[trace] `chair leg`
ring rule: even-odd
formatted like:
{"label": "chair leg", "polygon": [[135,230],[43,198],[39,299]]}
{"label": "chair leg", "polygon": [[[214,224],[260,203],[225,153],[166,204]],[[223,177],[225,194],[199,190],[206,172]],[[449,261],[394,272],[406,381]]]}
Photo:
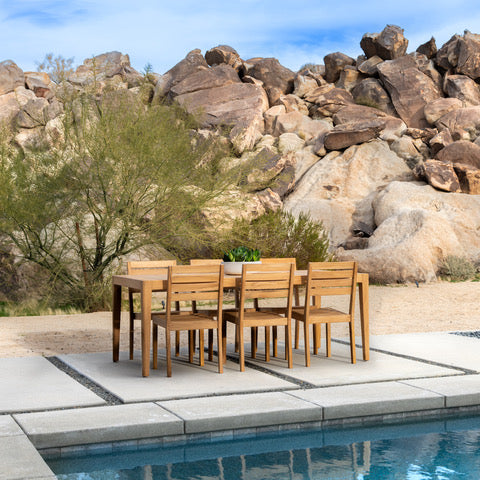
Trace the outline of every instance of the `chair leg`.
{"label": "chair leg", "polygon": [[157,369],[158,367],[158,326],[155,324],[153,324],[152,331],[152,336],[153,362],[153,366],[152,364],[153,369]]}
{"label": "chair leg", "polygon": [[331,357],[331,325],[330,323],[326,323],[326,355],[327,357]]}
{"label": "chair leg", "polygon": [[165,331],[166,343],[166,353],[167,373],[167,377],[171,377],[172,375],[172,371],[171,350],[171,344],[170,331],[166,329]]}
{"label": "chair leg", "polygon": [[130,360],[133,360],[134,352],[134,311],[133,298],[133,294],[129,291],[128,295],[129,307],[129,356]]}
{"label": "chair leg", "polygon": [[299,349],[299,328],[300,322],[299,320],[295,320],[295,344],[294,348],[297,349]]}
{"label": "chair leg", "polygon": [[265,361],[268,362],[270,361],[270,328],[271,327],[267,326],[265,328]]}
{"label": "chair leg", "polygon": [[285,327],[285,355],[288,362],[288,368],[292,368],[293,366],[292,349],[291,329],[291,325],[290,324]]}
{"label": "chair leg", "polygon": [[350,338],[351,358],[351,363],[354,364],[356,363],[356,356],[355,341],[354,322],[353,320],[349,322],[350,332]]}
{"label": "chair leg", "polygon": [[318,348],[319,350],[318,339],[319,335],[318,334],[318,326],[317,324],[313,324],[313,353],[314,355],[318,355]]}
{"label": "chair leg", "polygon": [[[219,373],[223,373],[223,342],[222,323],[220,322],[218,323],[217,334],[217,342],[218,364],[218,371]],[[213,329],[212,331],[211,329],[212,333],[213,335]]]}
{"label": "chair leg", "polygon": [[200,330],[199,331],[199,364],[200,366],[204,366],[204,330],[202,329]]}
{"label": "chair leg", "polygon": [[310,366],[310,354],[309,333],[309,326],[307,322],[303,322],[304,334],[304,342],[305,348],[304,346],[305,356],[305,366],[308,367]]}
{"label": "chair leg", "polygon": [[258,343],[258,328],[253,326],[250,330],[251,338],[251,358],[254,359],[256,358],[256,355]]}
{"label": "chair leg", "polygon": [[209,329],[208,332],[208,359],[210,362],[213,361],[213,347],[214,335],[214,331],[213,329]]}
{"label": "chair leg", "polygon": [[237,331],[238,329],[239,345],[239,355],[240,371],[243,372],[245,371],[245,367],[244,348],[244,339],[243,324],[242,327],[238,326]]}
{"label": "chair leg", "polygon": [[194,352],[195,346],[195,332],[194,330],[190,330],[188,333],[189,337],[189,362],[192,363],[193,363]]}
{"label": "chair leg", "polygon": [[177,356],[177,358],[180,354],[180,331],[176,331],[175,334],[175,356]]}
{"label": "chair leg", "polygon": [[277,357],[278,353],[278,335],[277,326],[273,326],[272,328],[273,332],[273,357]]}
{"label": "chair leg", "polygon": [[227,324],[226,320],[222,320],[222,344],[223,360],[222,358],[223,363],[226,363],[226,357],[227,337]]}
{"label": "chair leg", "polygon": [[239,336],[238,327],[239,326],[235,325],[235,352],[238,353],[239,351]]}

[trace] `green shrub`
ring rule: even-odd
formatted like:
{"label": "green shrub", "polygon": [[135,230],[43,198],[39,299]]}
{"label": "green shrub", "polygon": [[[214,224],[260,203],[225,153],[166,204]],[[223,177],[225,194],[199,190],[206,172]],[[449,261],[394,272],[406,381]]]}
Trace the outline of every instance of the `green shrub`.
{"label": "green shrub", "polygon": [[300,214],[298,218],[286,211],[280,210],[275,212],[269,212],[251,221],[240,219],[235,222],[231,230],[215,249],[211,256],[219,258],[223,256],[223,251],[230,249],[239,244],[260,250],[262,257],[295,257],[297,261],[297,268],[305,269],[310,261],[333,261],[333,256],[329,251],[329,240],[322,223],[314,220],[307,214]]}
{"label": "green shrub", "polygon": [[452,255],[448,255],[450,256],[445,257],[440,266],[439,272],[441,276],[451,281],[455,282],[462,281],[466,281],[471,279],[476,275],[476,270],[472,262],[466,258]]}

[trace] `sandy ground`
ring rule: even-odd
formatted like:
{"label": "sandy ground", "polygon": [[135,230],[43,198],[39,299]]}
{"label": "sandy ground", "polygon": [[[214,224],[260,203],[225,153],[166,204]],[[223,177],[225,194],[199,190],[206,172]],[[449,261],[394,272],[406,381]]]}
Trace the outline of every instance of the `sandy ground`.
{"label": "sandy ground", "polygon": [[[441,282],[432,284],[388,286],[370,286],[370,331],[371,335],[401,333],[468,330],[480,330],[480,283],[474,282],[451,283]],[[0,317],[0,357],[9,357],[39,355],[50,356],[59,354],[105,351],[111,350],[111,312],[99,312],[90,314],[31,317]],[[128,350],[128,323],[126,314],[122,315],[121,350]],[[332,331],[333,335],[346,335],[346,330],[342,324]],[[135,344],[140,347],[140,329],[137,321]],[[357,322],[357,333],[360,334]]]}

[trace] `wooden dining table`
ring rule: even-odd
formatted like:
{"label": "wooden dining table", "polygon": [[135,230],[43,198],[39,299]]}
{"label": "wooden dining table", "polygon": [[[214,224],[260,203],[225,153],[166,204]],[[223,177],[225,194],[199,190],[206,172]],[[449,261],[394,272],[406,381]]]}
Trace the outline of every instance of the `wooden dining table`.
{"label": "wooden dining table", "polygon": [[[142,363],[142,375],[148,378],[150,371],[151,333],[152,327],[151,317],[153,292],[165,292],[167,288],[167,275],[142,275],[113,275],[113,290],[112,334],[113,344],[113,362],[119,361],[122,292],[122,288],[133,289],[140,292],[141,298],[141,341]],[[363,360],[369,360],[369,294],[368,290],[369,280],[368,273],[357,273],[357,284],[359,291],[359,300],[362,342]],[[235,288],[239,275],[224,275],[224,288]],[[294,284],[301,285],[306,283],[307,270],[296,270]]]}

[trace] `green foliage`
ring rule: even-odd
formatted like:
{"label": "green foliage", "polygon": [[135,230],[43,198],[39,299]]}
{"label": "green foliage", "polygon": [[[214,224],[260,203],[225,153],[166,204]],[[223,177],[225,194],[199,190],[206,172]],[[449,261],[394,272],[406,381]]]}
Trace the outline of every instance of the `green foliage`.
{"label": "green foliage", "polygon": [[53,53],[47,53],[42,62],[37,62],[37,71],[47,73],[52,81],[57,84],[61,83],[67,79],[69,75],[73,73],[73,66],[74,58],[65,58],[59,55],[55,57]]}
{"label": "green foliage", "polygon": [[464,257],[450,255],[445,257],[440,266],[439,272],[441,276],[453,282],[466,281],[471,279],[475,277],[476,271],[475,267],[470,260]]}
{"label": "green foliage", "polygon": [[45,301],[26,301],[15,303],[2,301],[0,304],[0,317],[30,316],[59,315],[70,315],[82,313],[79,309],[74,306],[53,307],[48,305]]}
{"label": "green foliage", "polygon": [[169,246],[179,234],[189,238],[189,232],[196,232],[200,224],[200,210],[226,188],[229,178],[219,174],[218,163],[224,153],[214,140],[203,142],[194,142],[196,121],[179,108],[162,105],[145,106],[139,98],[127,91],[113,91],[98,97],[82,94],[64,104],[64,130],[62,138],[54,148],[26,153],[8,148],[4,142],[0,155],[0,237],[17,249],[25,260],[36,263],[49,273],[51,286],[58,295],[51,301],[77,305],[88,310],[108,307],[111,295],[110,277],[122,257],[150,244]]}
{"label": "green foliage", "polygon": [[[222,251],[230,248],[234,245],[243,244],[261,251],[263,257],[295,257],[297,261],[297,267],[301,269],[306,267],[310,261],[328,261],[333,260],[333,255],[329,251],[329,240],[322,223],[312,220],[308,214],[301,213],[298,218],[286,211],[280,210],[274,212],[269,212],[252,221],[241,219],[235,222],[231,231],[227,233],[221,243],[223,247]],[[218,252],[213,252],[212,257],[219,257]]]}
{"label": "green foliage", "polygon": [[224,252],[223,260],[226,262],[254,262],[260,260],[261,252],[257,249],[255,249],[243,246],[240,246]]}

